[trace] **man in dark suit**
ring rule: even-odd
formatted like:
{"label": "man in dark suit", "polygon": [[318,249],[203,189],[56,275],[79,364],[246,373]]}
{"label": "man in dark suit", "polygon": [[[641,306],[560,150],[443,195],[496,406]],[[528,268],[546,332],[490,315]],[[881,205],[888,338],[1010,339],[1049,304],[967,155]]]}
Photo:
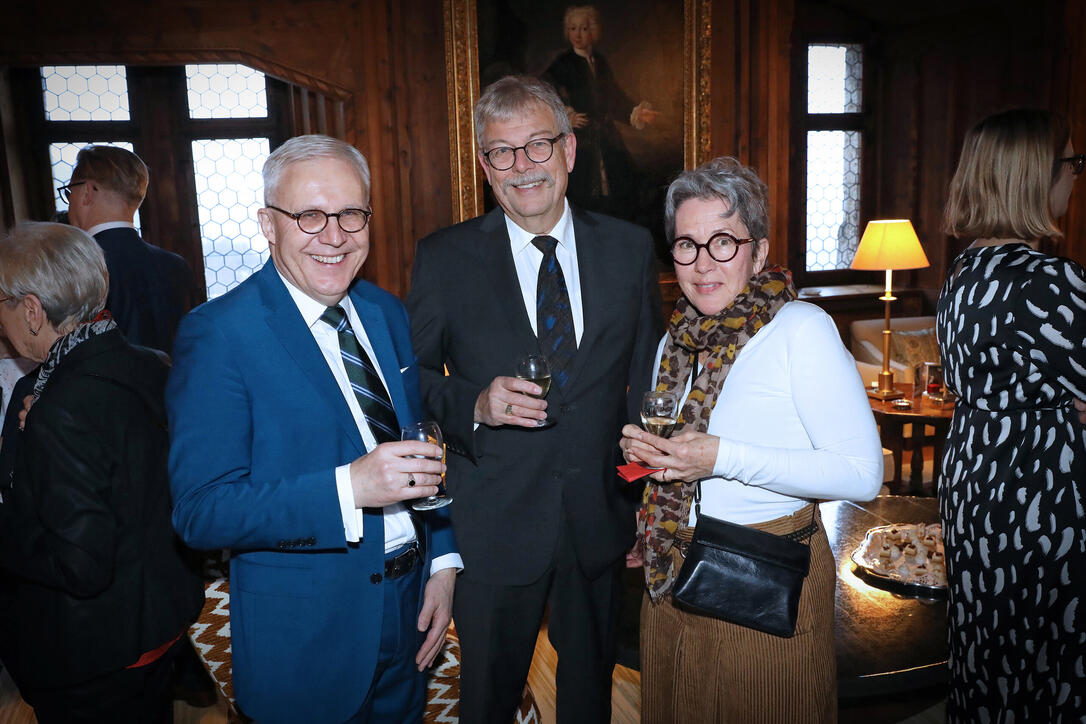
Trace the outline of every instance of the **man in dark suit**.
{"label": "man in dark suit", "polygon": [[[648,385],[659,329],[659,303],[651,240],[646,230],[623,221],[569,207],[565,197],[568,175],[574,164],[576,142],[561,100],[549,85],[530,77],[506,77],[489,86],[474,111],[480,163],[501,209],[434,234],[418,244],[408,305],[426,409],[442,424],[449,446],[464,454],[449,456],[450,507],[465,564],[453,610],[462,652],[460,716],[464,722],[510,722],[528,672],[544,607],[549,605],[549,636],[558,654],[558,721],[609,722],[619,569],[634,536],[634,498],[625,495],[614,469],[620,427],[637,416],[637,400]],[[518,356],[541,352],[550,359],[553,383],[544,401],[540,385],[515,377]],[[548,417],[554,426],[537,426]]]}
{"label": "man in dark suit", "polygon": [[107,307],[129,342],[170,352],[179,320],[199,302],[201,296],[189,265],[178,255],[144,242],[133,226],[134,215],[144,199],[148,183],[148,169],[136,154],[116,146],[92,145],[79,150],[71,182],[61,190],[62,197],[69,203],[68,222],[88,232],[103,249],[110,278]]}
{"label": "man in dark suit", "polygon": [[166,396],[171,435],[170,474],[175,503],[173,524],[193,548],[230,548],[233,683],[240,708],[259,722],[419,722],[425,702],[425,670],[441,647],[450,618],[454,577],[460,563],[445,510],[414,515],[402,502],[434,494],[444,468],[440,446],[399,440],[400,427],[420,420],[418,369],[403,305],[389,293],[356,278],[369,251],[370,173],[364,156],[348,144],[325,136],[300,136],[275,149],[264,165],[265,204],[258,217],[270,247],[272,261],[230,292],[196,309],[181,322]]}

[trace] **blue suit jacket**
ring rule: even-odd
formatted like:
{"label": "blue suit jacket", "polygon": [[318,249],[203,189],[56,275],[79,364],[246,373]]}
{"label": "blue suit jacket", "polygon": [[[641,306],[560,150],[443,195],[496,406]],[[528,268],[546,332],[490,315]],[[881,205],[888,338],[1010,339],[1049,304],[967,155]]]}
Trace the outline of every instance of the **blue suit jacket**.
{"label": "blue suit jacket", "polygon": [[[170,474],[175,503],[173,524],[187,544],[199,549],[231,548],[231,626],[234,688],[242,709],[260,722],[343,721],[360,709],[375,669],[383,610],[383,519],[380,509],[365,509],[363,542],[347,545],[334,480],[334,468],[367,453],[356,425],[320,350],[271,262],[228,294],[197,308],[182,321],[175,343],[173,367],[166,393],[171,433]],[[397,298],[371,284],[359,280],[349,294],[371,342],[401,425],[419,420],[418,372],[405,310]],[[444,509],[426,515],[426,579],[431,558],[456,551],[451,528]]]}

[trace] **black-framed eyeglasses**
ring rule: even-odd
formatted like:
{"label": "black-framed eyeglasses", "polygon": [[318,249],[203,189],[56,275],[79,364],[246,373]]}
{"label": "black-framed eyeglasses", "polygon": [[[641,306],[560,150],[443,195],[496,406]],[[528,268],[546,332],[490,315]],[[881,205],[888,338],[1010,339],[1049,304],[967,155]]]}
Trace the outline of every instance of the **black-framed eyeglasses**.
{"label": "black-framed eyeglasses", "polygon": [[60,198],[63,203],[68,204],[70,203],[70,198],[72,190],[76,187],[87,183],[87,180],[72,182],[67,185],[62,186],[58,188],[58,193]]}
{"label": "black-framed eyeglasses", "polygon": [[732,260],[737,254],[741,246],[756,241],[752,238],[739,239],[726,232],[721,232],[711,236],[707,242],[699,243],[688,237],[677,237],[670,246],[670,253],[675,263],[682,265],[689,265],[695,262],[701,250],[705,249],[711,258],[718,262],[727,262]]}
{"label": "black-framed eyeglasses", "polygon": [[566,133],[561,133],[552,138],[543,138],[531,140],[524,145],[516,147],[501,146],[490,149],[483,154],[489,164],[494,170],[503,171],[512,168],[515,163],[516,152],[521,149],[528,159],[537,164],[545,163],[552,157],[555,143],[565,137]]}
{"label": "black-framed eyeglasses", "polygon": [[1070,164],[1073,176],[1081,174],[1086,166],[1086,155],[1082,154],[1078,154],[1073,156],[1058,159],[1057,164],[1062,163],[1066,163]]}
{"label": "black-framed eyeglasses", "polygon": [[330,217],[336,219],[340,229],[346,233],[354,233],[362,231],[367,225],[370,218],[373,214],[371,210],[352,208],[344,209],[337,213],[331,213],[316,209],[311,209],[293,213],[269,204],[266,206],[295,220],[301,231],[310,234],[317,234],[324,230]]}

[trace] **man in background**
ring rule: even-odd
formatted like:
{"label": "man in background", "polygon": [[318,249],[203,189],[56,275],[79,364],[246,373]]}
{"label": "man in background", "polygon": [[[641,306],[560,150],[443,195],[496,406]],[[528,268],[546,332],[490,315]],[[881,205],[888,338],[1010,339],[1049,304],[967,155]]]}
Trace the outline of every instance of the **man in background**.
{"label": "man in background", "polygon": [[201,300],[192,270],[182,257],[145,242],[134,227],[134,217],[145,196],[149,178],[147,166],[137,155],[120,147],[91,144],[80,150],[70,183],[61,189],[61,197],[69,203],[68,223],[82,229],[95,238],[104,251],[110,282],[106,306],[130,343],[171,352],[173,340],[180,319]]}

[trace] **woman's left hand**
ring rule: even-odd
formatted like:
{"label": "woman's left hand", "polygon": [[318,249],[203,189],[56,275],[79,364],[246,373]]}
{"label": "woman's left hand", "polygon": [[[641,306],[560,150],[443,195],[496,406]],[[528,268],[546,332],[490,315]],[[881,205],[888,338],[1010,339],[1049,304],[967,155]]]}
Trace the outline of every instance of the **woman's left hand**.
{"label": "woman's left hand", "polygon": [[649,467],[665,469],[651,475],[652,479],[662,482],[672,482],[679,480],[692,481],[712,476],[718,450],[719,437],[700,432],[687,431],[668,439],[653,435],[634,425],[626,425],[623,429],[623,447],[628,459],[636,459]]}

